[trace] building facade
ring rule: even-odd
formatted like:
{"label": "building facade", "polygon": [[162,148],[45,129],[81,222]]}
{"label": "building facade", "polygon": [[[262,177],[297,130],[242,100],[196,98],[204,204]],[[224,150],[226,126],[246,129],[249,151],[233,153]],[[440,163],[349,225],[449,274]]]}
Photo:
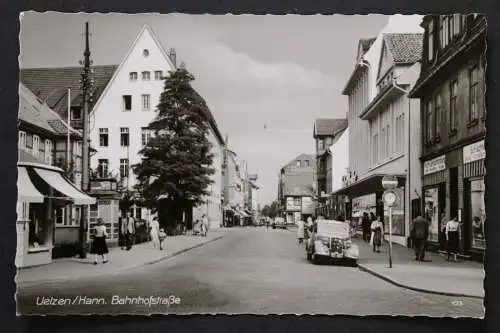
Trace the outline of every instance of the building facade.
{"label": "building facade", "polygon": [[[20,83],[19,91],[20,101],[19,106],[18,149],[19,153],[18,166],[17,235],[17,249],[15,262],[17,267],[24,267],[50,263],[52,260],[57,224],[64,224],[64,210],[68,206],[78,210],[82,207],[95,203],[95,199],[80,191],[77,185],[67,178],[65,170],[55,166],[56,156],[55,146],[60,142],[68,139],[68,130],[70,143],[81,141],[80,134],[66,124],[59,116],[44,104],[39,101],[37,97]],[[66,152],[71,160],[75,158],[71,150]],[[75,223],[79,223],[78,216],[75,216]]]}
{"label": "building facade", "polygon": [[486,220],[486,215],[484,199],[485,185],[484,181],[486,152],[484,147],[486,110],[485,103],[486,33],[486,16],[476,14],[464,15],[426,15],[422,23],[425,33],[421,75],[410,96],[421,100],[420,116],[423,125],[421,143],[423,214],[431,220],[430,241],[437,246],[441,230],[440,223],[444,214],[444,221],[456,217],[461,223],[460,241],[462,254],[483,257],[485,247],[484,224]]}
{"label": "building facade", "polygon": [[280,169],[279,185],[280,192],[278,196],[281,200],[280,204],[284,209],[286,221],[291,224],[300,220],[304,220],[308,217],[313,216],[315,212],[314,191],[314,185],[316,170],[316,160],[315,155],[301,154]]}
{"label": "building facade", "polygon": [[330,191],[329,193],[331,202],[330,207],[330,216],[335,219],[346,218],[346,205],[345,196],[333,194],[344,187],[344,182],[346,178],[348,167],[348,158],[349,128],[347,128],[337,134],[332,144],[328,149],[330,158],[331,172],[332,176],[331,178]]}
{"label": "building facade", "polygon": [[224,226],[230,227],[233,226],[240,225],[242,217],[242,210],[244,206],[244,200],[243,185],[239,163],[238,162],[236,153],[226,148],[224,152],[225,159],[224,166],[224,208],[223,212],[224,216]]}
{"label": "building facade", "polygon": [[316,155],[316,170],[317,192],[317,210],[316,215],[330,216],[331,200],[328,195],[332,193],[332,160],[330,154],[329,148],[333,143],[336,138],[347,126],[347,119],[316,119],[314,124],[313,137],[315,139]]}

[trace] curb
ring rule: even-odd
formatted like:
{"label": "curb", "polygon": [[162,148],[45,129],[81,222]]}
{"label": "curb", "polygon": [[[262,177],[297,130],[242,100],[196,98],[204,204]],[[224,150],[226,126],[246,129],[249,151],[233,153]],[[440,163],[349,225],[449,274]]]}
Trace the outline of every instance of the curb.
{"label": "curb", "polygon": [[462,297],[478,299],[484,299],[484,296],[475,295],[459,293],[447,292],[438,291],[434,290],[419,288],[404,284],[385,275],[377,272],[374,270],[369,268],[362,264],[358,264],[358,268],[363,271],[375,276],[392,284],[402,288],[414,291],[432,294],[445,296]]}
{"label": "curb", "polygon": [[15,281],[18,286],[30,286],[42,283],[57,282],[62,282],[72,280],[78,280],[78,279],[108,275],[113,275],[129,270],[137,268],[148,265],[151,265],[171,258],[213,242],[219,240],[226,235],[220,235],[210,240],[179,250],[173,252],[151,261],[145,262],[138,264],[125,267],[109,272],[102,274],[95,274],[83,276],[70,276],[62,277],[54,279],[44,279],[40,280],[23,282],[21,281]]}

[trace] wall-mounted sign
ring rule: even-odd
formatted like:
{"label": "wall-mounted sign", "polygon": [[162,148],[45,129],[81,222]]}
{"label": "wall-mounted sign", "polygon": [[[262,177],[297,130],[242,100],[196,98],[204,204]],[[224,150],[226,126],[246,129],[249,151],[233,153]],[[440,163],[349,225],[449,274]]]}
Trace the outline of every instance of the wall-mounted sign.
{"label": "wall-mounted sign", "polygon": [[352,201],[352,206],[353,210],[365,209],[371,207],[375,207],[376,205],[376,195],[377,194],[373,193],[372,194],[366,195],[359,197],[353,198]]}
{"label": "wall-mounted sign", "polygon": [[463,150],[463,162],[464,164],[473,162],[478,160],[485,159],[486,155],[486,153],[484,145],[484,140],[475,143],[464,147]]}
{"label": "wall-mounted sign", "polygon": [[300,198],[292,197],[287,197],[286,200],[286,210],[289,211],[301,211],[301,209],[302,207]]}
{"label": "wall-mounted sign", "polygon": [[433,173],[444,170],[446,169],[446,165],[445,163],[446,157],[447,156],[443,155],[428,161],[424,162],[424,172],[423,170],[424,175],[432,174]]}
{"label": "wall-mounted sign", "polygon": [[302,197],[302,214],[313,214],[314,212],[315,205],[312,197]]}

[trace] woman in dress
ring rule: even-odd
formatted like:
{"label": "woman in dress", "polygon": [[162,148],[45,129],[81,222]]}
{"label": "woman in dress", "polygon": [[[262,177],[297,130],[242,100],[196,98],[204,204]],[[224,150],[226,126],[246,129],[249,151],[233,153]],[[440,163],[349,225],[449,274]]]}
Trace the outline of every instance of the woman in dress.
{"label": "woman in dress", "polygon": [[98,260],[98,256],[101,256],[103,260],[103,264],[108,262],[106,254],[109,252],[106,243],[106,239],[107,235],[106,228],[101,218],[98,218],[94,236],[91,246],[90,252],[94,257],[93,265],[97,265]]}
{"label": "woman in dress", "polygon": [[451,219],[446,225],[445,232],[446,230],[447,250],[447,259],[449,262],[452,253],[454,255],[454,258],[455,262],[457,258],[457,254],[459,250],[459,229],[460,225],[456,218]]}
{"label": "woman in dress", "polygon": [[372,244],[373,248],[373,252],[375,252],[380,253],[380,249],[382,244],[383,226],[383,225],[379,216],[378,216],[375,221],[373,221],[370,228],[372,232],[371,239]]}
{"label": "woman in dress", "polygon": [[150,225],[150,234],[153,244],[154,247],[157,248],[161,249],[160,241],[159,236],[159,229],[160,229],[158,220],[156,219],[158,218],[154,218]]}

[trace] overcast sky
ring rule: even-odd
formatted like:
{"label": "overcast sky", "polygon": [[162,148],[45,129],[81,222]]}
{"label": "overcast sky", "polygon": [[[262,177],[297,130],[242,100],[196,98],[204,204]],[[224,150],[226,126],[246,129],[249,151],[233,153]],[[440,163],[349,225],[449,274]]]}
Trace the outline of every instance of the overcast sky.
{"label": "overcast sky", "polygon": [[91,34],[91,57],[95,65],[119,64],[144,24],[149,24],[167,50],[172,47],[176,49],[178,62],[183,61],[196,78],[193,85],[207,101],[223,135],[228,133],[230,146],[237,154],[239,159],[248,160],[250,173],[258,173],[262,205],[270,202],[277,197],[277,178],[280,167],[302,153],[314,154],[313,123],[315,118],[346,118],[347,98],[341,91],[354,67],[357,45],[360,38],[375,37],[387,22],[388,16],[379,15],[359,16],[309,16],[291,15],[281,16],[227,15],[223,16],[170,14],[166,15],[78,14],[30,13],[22,15],[20,42],[21,46],[20,67],[78,66],[84,47],[84,22],[89,21]]}

